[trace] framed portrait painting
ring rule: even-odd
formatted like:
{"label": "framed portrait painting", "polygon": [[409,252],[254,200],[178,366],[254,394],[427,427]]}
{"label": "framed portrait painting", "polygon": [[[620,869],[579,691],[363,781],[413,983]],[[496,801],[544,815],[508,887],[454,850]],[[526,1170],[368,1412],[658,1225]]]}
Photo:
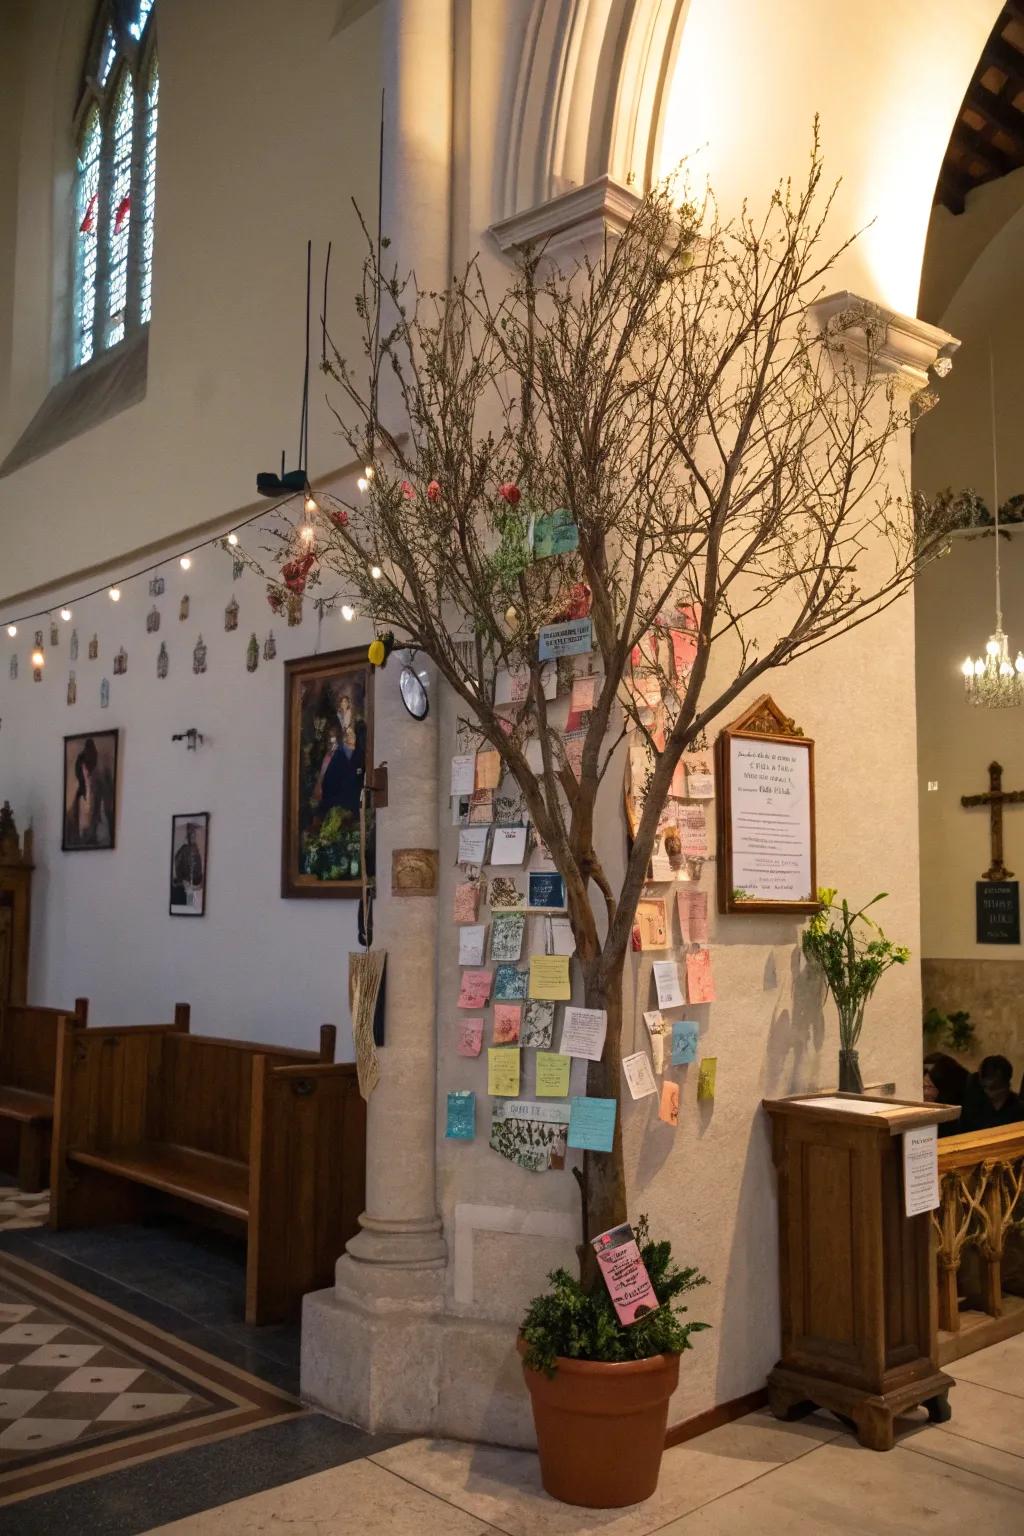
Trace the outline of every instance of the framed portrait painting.
{"label": "framed portrait painting", "polygon": [[367,804],[362,825],[360,814],[365,784],[372,778],[372,668],[362,647],[286,662],[284,801],[282,865],[282,897],[360,897],[365,867],[368,879],[373,873],[372,834],[372,805]]}
{"label": "framed portrait painting", "polygon": [[62,851],[111,850],[115,845],[118,756],[118,729],[76,735],[64,737]]}
{"label": "framed portrait painting", "polygon": [[172,837],[170,878],[169,914],[176,916],[202,917],[205,913],[208,867],[208,843],[209,813],[187,813],[172,816]]}

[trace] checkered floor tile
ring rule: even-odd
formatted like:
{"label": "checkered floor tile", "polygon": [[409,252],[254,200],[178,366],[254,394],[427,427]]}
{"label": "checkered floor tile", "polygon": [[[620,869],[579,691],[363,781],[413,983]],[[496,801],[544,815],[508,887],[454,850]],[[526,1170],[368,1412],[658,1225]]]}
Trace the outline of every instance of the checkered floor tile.
{"label": "checkered floor tile", "polygon": [[90,1440],[136,1423],[178,1419],[209,1407],[206,1399],[184,1390],[181,1385],[105,1342],[92,1337],[45,1308],[0,1290],[0,1469],[35,1453]]}
{"label": "checkered floor tile", "polygon": [[32,1228],[46,1225],[49,1217],[49,1190],[28,1194],[4,1185],[0,1190],[0,1232]]}

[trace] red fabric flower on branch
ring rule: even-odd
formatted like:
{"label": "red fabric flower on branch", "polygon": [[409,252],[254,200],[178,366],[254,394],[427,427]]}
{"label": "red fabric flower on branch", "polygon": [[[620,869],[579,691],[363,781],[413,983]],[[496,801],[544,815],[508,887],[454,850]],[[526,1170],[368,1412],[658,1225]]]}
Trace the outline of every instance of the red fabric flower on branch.
{"label": "red fabric flower on branch", "polygon": [[411,483],[407,480],[401,481],[401,488],[403,496],[406,500],[412,500],[415,496],[415,490]]}
{"label": "red fabric flower on branch", "polygon": [[513,482],[506,482],[499,486],[499,493],[504,500],[511,505],[517,504],[521,498],[521,493],[517,484]]}
{"label": "red fabric flower on branch", "polygon": [[339,508],[329,513],[330,520],[339,528],[344,528],[348,526],[349,518],[347,511],[343,508]]}
{"label": "red fabric flower on branch", "polygon": [[436,480],[431,480],[428,485],[426,494],[429,500],[433,503],[439,502],[441,495],[441,488],[440,483]]}

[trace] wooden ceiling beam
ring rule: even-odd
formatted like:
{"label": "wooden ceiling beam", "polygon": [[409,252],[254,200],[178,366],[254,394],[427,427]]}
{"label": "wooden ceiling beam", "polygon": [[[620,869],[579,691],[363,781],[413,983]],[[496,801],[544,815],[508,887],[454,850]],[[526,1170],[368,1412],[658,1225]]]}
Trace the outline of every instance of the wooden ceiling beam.
{"label": "wooden ceiling beam", "polygon": [[1024,55],[1000,37],[993,37],[987,46],[982,60],[985,65],[995,65],[1020,90],[1024,85]]}
{"label": "wooden ceiling beam", "polygon": [[1024,153],[1024,114],[1020,113],[1007,102],[974,82],[971,83],[964,104],[980,115],[990,124],[1005,133]]}
{"label": "wooden ceiling beam", "polygon": [[1005,175],[1020,167],[1024,160],[1024,156],[1014,156],[990,142],[982,132],[959,120],[954,127],[950,141],[950,148],[956,147],[965,154],[982,160],[998,175]]}
{"label": "wooden ceiling beam", "polygon": [[945,206],[952,214],[960,214],[964,212],[966,195],[974,188],[974,179],[965,172],[958,169],[947,161],[943,165],[938,179],[934,201]]}

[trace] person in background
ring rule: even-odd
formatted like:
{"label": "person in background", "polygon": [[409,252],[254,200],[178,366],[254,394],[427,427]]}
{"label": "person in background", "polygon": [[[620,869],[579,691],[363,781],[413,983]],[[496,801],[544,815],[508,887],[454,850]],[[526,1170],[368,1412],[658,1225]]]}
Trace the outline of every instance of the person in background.
{"label": "person in background", "polygon": [[1013,1068],[1011,1063],[1000,1054],[984,1058],[980,1065],[976,1082],[966,1096],[960,1126],[961,1132],[995,1129],[1005,1125],[1024,1122],[1024,1102],[1012,1089]]}
{"label": "person in background", "polygon": [[[951,1056],[942,1052],[934,1051],[927,1054],[924,1059],[923,1096],[924,1102],[963,1106],[970,1076],[966,1068]],[[961,1134],[963,1130],[962,1120],[945,1121],[938,1126],[939,1137]]]}

